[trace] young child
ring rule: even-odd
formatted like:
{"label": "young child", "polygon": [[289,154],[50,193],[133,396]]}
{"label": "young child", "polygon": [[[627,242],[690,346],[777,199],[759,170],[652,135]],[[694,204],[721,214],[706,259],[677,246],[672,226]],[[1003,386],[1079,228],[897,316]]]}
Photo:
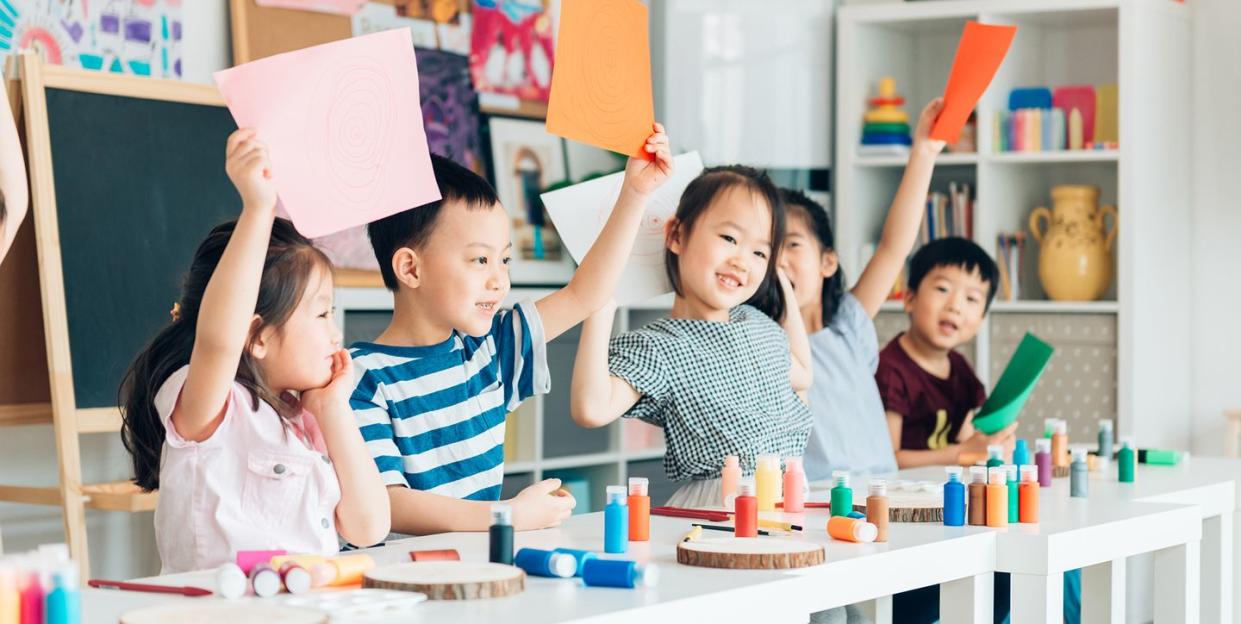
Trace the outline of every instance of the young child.
{"label": "young child", "polygon": [[14,119],[7,96],[0,99],[0,264],[4,260],[27,211],[29,195],[27,185],[27,179],[23,154]]}
{"label": "young child", "polygon": [[904,309],[911,319],[909,330],[897,336],[881,352],[876,378],[898,464],[902,468],[930,465],[971,464],[986,457],[986,446],[1000,443],[1010,452],[1015,440],[1016,423],[990,437],[971,426],[974,412],[985,401],[986,391],[967,361],[954,349],[974,338],[997,290],[998,267],[985,251],[972,241],[956,237],[936,240],[922,247],[911,259]]}
{"label": "young child", "polygon": [[585,322],[574,367],[570,409],[575,422],[586,427],[601,427],[621,417],[637,418],[665,429],[667,444],[665,468],[672,481],[688,481],[667,504],[683,506],[719,505],[721,471],[725,455],[737,455],[745,473],[754,473],[756,455],[800,456],[811,427],[810,411],[796,393],[810,386],[809,347],[798,308],[784,303],[794,300],[790,284],[778,274],[773,256],[781,246],[786,223],[778,190],[765,174],[744,166],[708,168],[685,189],[674,218],[666,224],[666,269],[676,293],[670,316],[614,338],[608,346],[614,310],[605,309]]}
{"label": "young child", "polygon": [[[673,168],[666,135],[657,123],[644,148],[651,159],[630,158],[622,191],[606,226],[567,286],[535,302],[522,302],[510,311],[500,309],[510,289],[507,267],[511,251],[509,216],[489,184],[474,173],[441,157],[431,157],[442,200],[371,223],[368,231],[386,285],[396,296],[392,322],[375,341],[351,346],[358,382],[350,401],[362,433],[390,494],[393,530],[409,534],[484,530],[490,525],[489,504],[499,498],[502,484],[505,416],[529,396],[549,392],[546,344],[605,304],[614,289],[633,244],[649,194],[666,180]],[[576,501],[565,492],[553,497],[561,482],[551,478],[526,488],[513,499],[515,529],[535,529],[555,525],[568,516]]]}
{"label": "young child", "polygon": [[251,130],[237,130],[227,141],[226,171],[244,200],[240,219],[216,227],[198,247],[171,321],[136,358],[122,383],[123,440],[133,459],[137,484],[145,490],[161,490],[154,520],[163,574],[210,568],[233,559],[237,550],[274,548],[327,555],[338,551],[338,537],[362,547],[381,541],[389,530],[388,500],[374,463],[370,460],[347,403],[352,386],[351,368],[332,317],[333,282],[329,260],[285,220],[275,218],[276,191],[266,172],[271,168],[267,152]]}
{"label": "young child", "polygon": [[907,167],[887,217],[879,245],[854,287],[845,291],[846,280],[835,249],[833,229],[827,211],[800,191],[782,190],[788,217],[788,231],[780,257],[780,266],[792,284],[810,342],[815,380],[809,391],[809,404],[815,419],[803,461],[809,481],[828,480],[834,470],[849,470],[866,473],[895,473],[897,466],[874,373],[879,363],[879,351],[873,320],[894,284],[917,238],[936,157],[944,147],[944,142],[929,138],[930,129],[944,104],[938,98],[924,107],[917,125]]}

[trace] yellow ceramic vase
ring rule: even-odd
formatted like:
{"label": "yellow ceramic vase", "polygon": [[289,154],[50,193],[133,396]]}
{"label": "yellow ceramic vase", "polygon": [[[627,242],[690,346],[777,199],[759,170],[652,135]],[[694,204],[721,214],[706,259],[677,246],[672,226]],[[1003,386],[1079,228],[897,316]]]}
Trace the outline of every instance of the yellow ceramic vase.
{"label": "yellow ceramic vase", "polygon": [[[1077,185],[1061,185],[1052,188],[1053,210],[1038,206],[1031,214],[1029,223],[1033,236],[1040,244],[1039,275],[1042,286],[1050,299],[1058,301],[1093,301],[1103,296],[1110,285],[1113,273],[1112,246],[1117,230],[1117,210],[1113,205],[1098,206],[1099,189],[1093,186]],[[1112,214],[1112,228],[1106,228],[1105,216]]]}

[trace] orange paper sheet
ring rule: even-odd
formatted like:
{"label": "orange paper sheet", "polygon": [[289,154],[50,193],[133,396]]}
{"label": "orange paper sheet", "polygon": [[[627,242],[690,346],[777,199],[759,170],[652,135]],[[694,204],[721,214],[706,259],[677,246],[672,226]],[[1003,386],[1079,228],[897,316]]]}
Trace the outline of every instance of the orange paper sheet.
{"label": "orange paper sheet", "polygon": [[643,146],[654,122],[647,7],[637,0],[563,0],[546,126],[549,133],[631,156],[643,156]]}
{"label": "orange paper sheet", "polygon": [[958,141],[961,131],[970,114],[994,77],[1008,51],[1017,30],[1017,26],[999,26],[968,22],[959,43],[951,72],[944,93],[944,108],[931,131],[931,138],[953,144]]}

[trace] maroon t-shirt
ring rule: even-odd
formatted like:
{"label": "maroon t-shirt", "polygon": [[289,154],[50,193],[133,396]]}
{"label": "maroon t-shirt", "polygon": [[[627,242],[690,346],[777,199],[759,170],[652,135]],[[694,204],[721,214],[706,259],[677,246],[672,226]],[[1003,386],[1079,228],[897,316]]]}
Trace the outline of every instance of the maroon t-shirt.
{"label": "maroon t-shirt", "polygon": [[956,443],[957,437],[968,414],[982,405],[986,397],[985,389],[964,357],[955,351],[949,352],[950,370],[948,378],[942,379],[929,373],[912,360],[900,344],[898,335],[881,350],[876,380],[885,411],[903,414],[900,449],[909,450],[934,450]]}

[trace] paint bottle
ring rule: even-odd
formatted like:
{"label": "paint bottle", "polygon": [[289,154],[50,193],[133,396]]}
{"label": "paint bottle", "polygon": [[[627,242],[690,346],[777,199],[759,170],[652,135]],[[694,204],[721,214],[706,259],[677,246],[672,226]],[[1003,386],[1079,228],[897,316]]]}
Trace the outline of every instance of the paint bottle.
{"label": "paint bottle", "polygon": [[571,556],[575,562],[575,576],[581,577],[586,562],[596,558],[595,553],[585,550],[561,548],[557,548],[554,552],[560,554],[565,554]]}
{"label": "paint bottle", "polygon": [[650,515],[650,498],[648,494],[649,479],[633,477],[628,480],[629,485],[628,508],[629,512],[628,529],[629,540],[639,542],[649,541]]}
{"label": "paint bottle", "polygon": [[1072,453],[1072,462],[1070,468],[1070,496],[1085,498],[1088,494],[1088,478],[1087,449],[1083,448],[1075,448]]}
{"label": "paint bottle", "polygon": [[20,594],[18,586],[18,573],[17,562],[15,558],[0,558],[0,624],[19,624],[20,612]]}
{"label": "paint bottle", "polygon": [[1038,466],[1026,464],[1020,467],[1021,482],[1019,486],[1019,523],[1037,523],[1039,515],[1039,494],[1040,486],[1038,482]]}
{"label": "paint bottle", "polygon": [[588,586],[626,588],[645,587],[653,587],[658,584],[659,568],[654,564],[639,564],[633,561],[619,560],[591,559],[585,562],[582,574],[583,583]]}
{"label": "paint bottle", "polygon": [[831,516],[827,524],[827,532],[834,539],[853,542],[864,543],[874,542],[878,535],[878,528],[873,524],[864,520],[840,516]]}
{"label": "paint bottle", "polygon": [[274,556],[268,562],[272,567],[278,570],[283,567],[286,563],[291,562],[295,563],[308,570],[321,563],[327,562],[329,558],[324,556],[303,554],[304,555],[286,555]]}
{"label": "paint bottle", "polygon": [[832,472],[832,477],[834,485],[830,492],[830,510],[831,516],[847,516],[853,509],[853,494],[850,485],[850,474],[848,471],[838,470]]}
{"label": "paint bottle", "polygon": [[23,572],[24,580],[20,595],[20,624],[44,624],[45,588],[42,571],[35,569]]}
{"label": "paint bottle", "polygon": [[604,552],[618,554],[627,552],[629,530],[628,526],[629,514],[627,506],[627,487],[618,485],[616,486],[607,486],[606,491],[607,502],[604,510],[605,518]]}
{"label": "paint bottle", "polygon": [[1118,453],[1118,478],[1120,482],[1130,483],[1134,482],[1135,476],[1136,453],[1133,447],[1131,438],[1127,437],[1121,437],[1121,448]]}
{"label": "paint bottle", "polygon": [[1138,463],[1154,465],[1173,466],[1178,465],[1183,456],[1188,454],[1172,450],[1144,449],[1137,449],[1137,459]]}
{"label": "paint bottle", "polygon": [[877,528],[877,534],[874,541],[881,542],[887,542],[889,515],[889,501],[887,497],[886,481],[877,479],[870,482],[868,486],[868,496],[866,500],[866,520]]}
{"label": "paint bottle", "polygon": [[267,563],[259,563],[252,568],[249,577],[251,586],[255,595],[264,598],[273,596],[279,593],[281,588],[281,580],[278,572]]}
{"label": "paint bottle", "polygon": [[1052,449],[1053,465],[1057,468],[1064,468],[1069,466],[1070,461],[1068,445],[1068,426],[1067,421],[1061,420],[1057,420],[1055,424],[1055,432],[1052,438]]}
{"label": "paint bottle", "polygon": [[515,555],[515,565],[531,575],[536,576],[554,578],[569,578],[575,576],[578,567],[575,558],[567,553],[529,548],[521,548]]}
{"label": "paint bottle", "polygon": [[1007,475],[1003,467],[995,467],[988,469],[989,480],[986,489],[986,525],[993,528],[1002,528],[1008,526],[1008,489],[1006,481]]}
{"label": "paint bottle", "polygon": [[982,466],[971,466],[970,471],[971,481],[968,488],[969,503],[968,508],[968,521],[970,526],[985,526],[987,517],[987,469]]}
{"label": "paint bottle", "polygon": [[1018,466],[1014,464],[1008,464],[1002,467],[1005,469],[1008,503],[1008,523],[1014,524],[1019,522],[1019,493],[1018,489],[1019,479],[1019,475]]}
{"label": "paint bottle", "polygon": [[988,458],[986,462],[986,467],[989,468],[996,467],[1004,465],[1004,461],[1003,457],[1004,449],[1002,445],[988,445],[987,448]]}
{"label": "paint bottle", "polygon": [[755,477],[757,502],[759,511],[773,511],[775,507],[775,502],[781,498],[781,482],[779,460],[778,456],[772,455],[761,455],[757,457]]}
{"label": "paint bottle", "polygon": [[512,510],[510,504],[494,503],[491,507],[492,524],[489,529],[489,562],[512,565],[514,548],[513,541]]}
{"label": "paint bottle", "polygon": [[311,572],[296,561],[287,561],[282,564],[278,570],[282,583],[287,591],[291,594],[300,594],[308,592],[313,586]]}
{"label": "paint bottle", "polygon": [[1051,418],[1053,419],[1044,419],[1044,432],[1043,437],[1047,439],[1051,439],[1055,433],[1057,419]]}
{"label": "paint bottle", "polygon": [[739,493],[734,502],[735,537],[757,537],[757,501],[755,495],[755,485],[752,479],[743,479],[739,485]]}
{"label": "paint bottle", "polygon": [[1098,443],[1098,455],[1109,460],[1113,457],[1114,451],[1114,425],[1112,420],[1109,419],[1099,420]]}
{"label": "paint bottle", "polygon": [[962,466],[946,466],[947,480],[943,487],[944,511],[943,516],[945,526],[963,526],[965,522],[965,486],[962,482]]}
{"label": "paint bottle", "polygon": [[244,596],[247,590],[248,579],[239,566],[233,563],[224,563],[217,569],[215,577],[215,594],[226,599],[235,599]]}
{"label": "paint bottle", "polygon": [[724,465],[721,475],[721,503],[724,508],[729,508],[733,506],[733,499],[737,494],[737,489],[742,475],[738,457],[730,455],[724,458]]}
{"label": "paint bottle", "polygon": [[461,561],[459,552],[455,549],[435,549],[433,550],[424,550],[410,551],[409,555],[412,562],[441,561]]}
{"label": "paint bottle", "polygon": [[1015,441],[1015,445],[1013,453],[1013,464],[1019,466],[1031,463],[1031,459],[1028,445],[1025,439],[1019,439]]}
{"label": "paint bottle", "polygon": [[800,513],[804,512],[806,480],[801,457],[790,457],[785,459],[785,469],[783,477],[783,511],[787,513]]}
{"label": "paint bottle", "polygon": [[1035,460],[1038,472],[1038,480],[1041,487],[1051,487],[1053,474],[1052,470],[1051,447],[1052,447],[1051,440],[1044,438],[1035,440],[1036,449]]}
{"label": "paint bottle", "polygon": [[81,624],[81,600],[79,588],[79,573],[77,568],[74,564],[66,562],[61,564],[60,568],[52,574],[51,590],[46,597],[46,624]]}

